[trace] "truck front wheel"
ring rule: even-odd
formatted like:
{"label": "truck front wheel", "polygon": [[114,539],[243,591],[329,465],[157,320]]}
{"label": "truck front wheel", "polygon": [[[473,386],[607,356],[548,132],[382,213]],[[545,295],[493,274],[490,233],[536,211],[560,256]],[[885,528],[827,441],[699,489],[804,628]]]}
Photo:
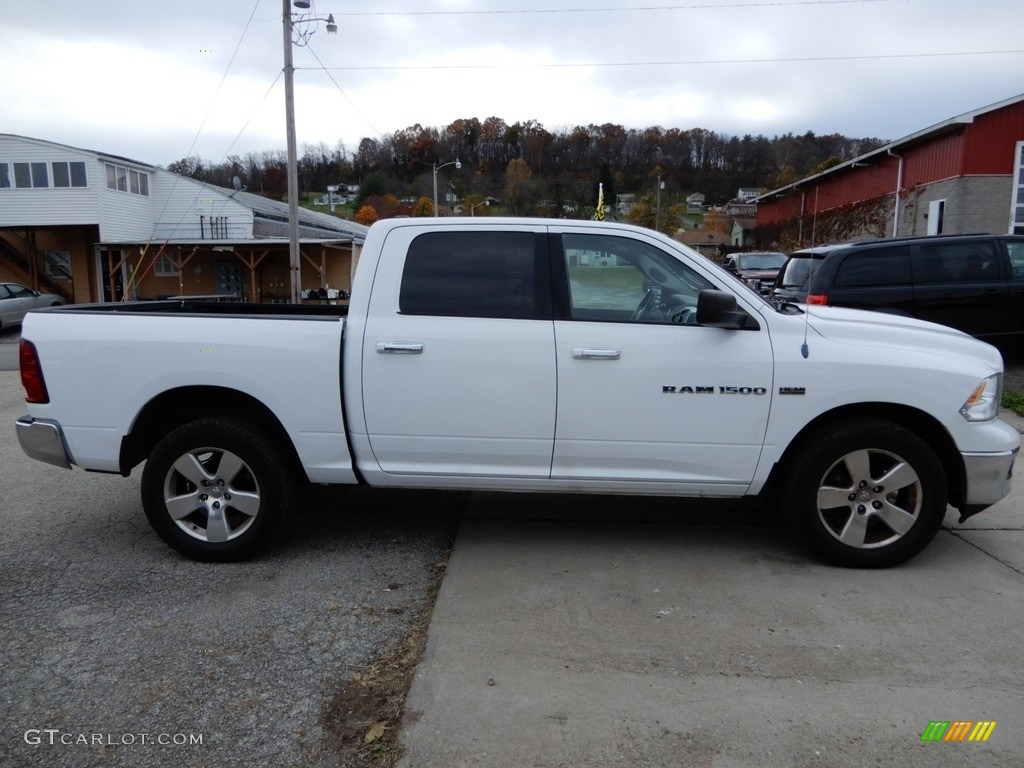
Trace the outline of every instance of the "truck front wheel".
{"label": "truck front wheel", "polygon": [[170,432],[156,446],[147,460],[142,477],[142,502],[147,517],[155,532],[171,547],[190,558],[207,561],[226,561],[243,559],[254,553],[267,539],[275,523],[282,515],[289,498],[290,480],[286,465],[266,434],[253,425],[236,419],[211,417],[190,422]]}
{"label": "truck front wheel", "polygon": [[930,447],[919,437],[896,424],[878,419],[866,419],[841,423],[801,444],[785,468],[781,496],[784,512],[792,525],[824,559],[837,565],[868,568],[889,567],[913,557],[933,539],[946,513],[947,485],[942,465]]}

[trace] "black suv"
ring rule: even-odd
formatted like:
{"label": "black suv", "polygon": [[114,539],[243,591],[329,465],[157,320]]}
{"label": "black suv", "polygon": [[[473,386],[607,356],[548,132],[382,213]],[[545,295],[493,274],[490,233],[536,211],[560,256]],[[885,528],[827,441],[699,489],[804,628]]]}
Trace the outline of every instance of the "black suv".
{"label": "black suv", "polygon": [[891,312],[943,324],[990,341],[1017,336],[1024,339],[1024,236],[1001,235],[942,235],[875,240],[809,248],[792,253],[779,275],[772,295],[776,300],[819,305],[830,305]]}

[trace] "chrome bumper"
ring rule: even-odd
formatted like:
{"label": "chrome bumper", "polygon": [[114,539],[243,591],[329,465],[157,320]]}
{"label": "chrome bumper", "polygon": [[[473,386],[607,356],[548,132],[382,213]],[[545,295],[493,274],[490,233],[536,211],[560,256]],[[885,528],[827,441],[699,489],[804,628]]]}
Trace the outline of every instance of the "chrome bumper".
{"label": "chrome bumper", "polygon": [[71,458],[66,446],[62,430],[58,423],[36,420],[29,416],[24,416],[17,419],[15,423],[17,436],[22,449],[31,458],[67,469],[71,469]]}
{"label": "chrome bumper", "polygon": [[962,453],[964,464],[966,481],[965,496],[965,508],[978,511],[994,504],[1009,494],[1011,487],[1013,465],[1019,449],[997,453]]}

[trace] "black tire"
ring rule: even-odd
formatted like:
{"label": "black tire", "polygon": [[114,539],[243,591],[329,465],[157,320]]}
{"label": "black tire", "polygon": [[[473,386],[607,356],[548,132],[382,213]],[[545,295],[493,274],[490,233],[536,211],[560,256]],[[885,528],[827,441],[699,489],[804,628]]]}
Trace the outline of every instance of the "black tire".
{"label": "black tire", "polygon": [[143,507],[150,524],[163,541],[183,555],[198,560],[216,562],[240,560],[251,556],[266,543],[288,505],[292,484],[287,462],[268,436],[253,424],[231,418],[209,417],[190,422],[170,432],[156,446],[145,464],[141,486]]}
{"label": "black tire", "polygon": [[877,568],[894,566],[916,555],[933,539],[944,518],[947,504],[947,480],[940,461],[923,439],[896,424],[879,419],[865,419],[838,423],[826,433],[815,435],[794,448],[794,454],[785,462],[779,495],[787,520],[821,557],[834,564],[848,567]]}

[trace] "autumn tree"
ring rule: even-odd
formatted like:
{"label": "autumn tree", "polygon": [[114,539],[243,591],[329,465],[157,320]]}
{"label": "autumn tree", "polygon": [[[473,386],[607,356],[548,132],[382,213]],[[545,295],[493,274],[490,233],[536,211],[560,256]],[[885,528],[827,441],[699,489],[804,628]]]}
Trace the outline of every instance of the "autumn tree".
{"label": "autumn tree", "polygon": [[705,231],[714,232],[724,235],[729,235],[731,230],[731,220],[729,216],[721,211],[710,210],[705,213],[703,224]]}
{"label": "autumn tree", "polygon": [[528,210],[532,197],[529,186],[533,174],[526,162],[520,159],[514,159],[508,165],[506,171],[505,201],[512,215],[524,215]]}
{"label": "autumn tree", "polygon": [[661,227],[661,231],[666,234],[673,236],[681,230],[685,229],[684,221],[686,220],[687,206],[685,202],[670,205]]}
{"label": "autumn tree", "polygon": [[434,215],[434,209],[432,199],[422,195],[417,201],[414,207],[412,215],[416,217],[430,217]]}
{"label": "autumn tree", "polygon": [[369,226],[378,221],[380,217],[372,205],[364,204],[366,205],[361,206],[355,216],[355,221],[358,223]]}
{"label": "autumn tree", "polygon": [[629,210],[626,217],[629,222],[638,226],[646,227],[651,229],[655,229],[655,210],[648,195],[641,195],[634,203]]}
{"label": "autumn tree", "polygon": [[403,211],[402,206],[396,195],[390,193],[383,195],[374,195],[366,197],[362,201],[361,206],[369,206],[373,208],[379,219],[393,218],[408,211]]}
{"label": "autumn tree", "polygon": [[489,207],[484,197],[478,194],[468,194],[462,199],[463,210],[463,214],[472,216],[487,215],[487,208]]}

